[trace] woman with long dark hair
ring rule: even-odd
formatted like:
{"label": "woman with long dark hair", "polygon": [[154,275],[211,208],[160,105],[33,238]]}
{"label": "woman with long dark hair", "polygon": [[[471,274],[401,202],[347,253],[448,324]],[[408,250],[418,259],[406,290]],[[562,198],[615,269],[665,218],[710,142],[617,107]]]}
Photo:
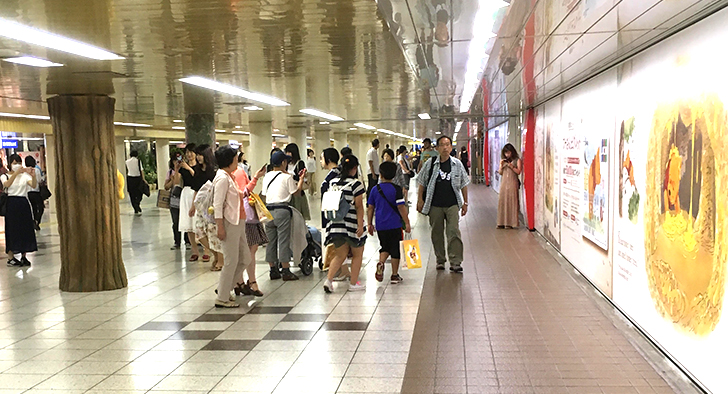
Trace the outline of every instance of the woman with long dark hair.
{"label": "woman with long dark hair", "polygon": [[[5,222],[6,252],[8,259],[7,266],[18,267],[31,266],[30,262],[25,254],[37,251],[37,243],[34,228],[34,220],[31,205],[28,199],[28,192],[38,185],[34,168],[23,168],[22,161],[19,155],[13,154],[8,159],[10,171],[0,177],[4,189],[7,194]],[[22,256],[20,261],[14,255],[19,252]]]}
{"label": "woman with long dark hair", "polygon": [[189,241],[192,253],[189,259],[192,263],[199,260],[199,249],[194,230],[193,215],[189,214],[190,210],[194,208],[194,196],[199,188],[196,184],[195,179],[197,164],[197,156],[195,152],[196,145],[192,143],[185,145],[184,154],[184,158],[181,162],[179,171],[182,181],[182,188],[180,199],[179,231],[186,234]]}
{"label": "woman with long dark hair", "polygon": [[[306,169],[306,163],[301,158],[298,145],[294,143],[290,143],[284,148],[284,152],[290,156],[291,160],[288,166],[288,172],[293,175],[294,181],[298,182],[298,174],[304,169]],[[308,201],[306,197],[305,191],[301,190],[293,195],[290,202],[290,205],[298,210],[307,221],[311,219],[311,216]],[[308,187],[304,182],[304,189]]]}
{"label": "woman with long dark hair", "polygon": [[522,170],[521,161],[515,147],[509,143],[502,148],[500,167],[499,172],[502,176],[499,197],[497,223],[497,228],[518,228],[519,199],[518,195],[520,184],[518,177]]}
{"label": "woman with long dark hair", "polygon": [[[212,262],[211,271],[220,271],[223,265],[222,258],[222,251],[220,245],[215,241],[215,245],[211,245],[207,236],[207,230],[204,219],[201,212],[196,211],[194,203],[190,209],[189,214],[193,219],[193,223],[194,231],[199,242],[203,245],[205,252],[202,257],[203,262],[209,262],[211,254],[215,256],[215,261]],[[213,181],[217,172],[216,159],[213,151],[210,145],[204,144],[196,147],[195,150],[197,165],[195,168],[194,182],[195,196],[205,183]]]}
{"label": "woman with long dark hair", "polygon": [[25,167],[33,170],[37,182],[36,186],[28,192],[28,197],[32,207],[34,222],[34,227],[36,231],[40,231],[40,227],[39,225],[44,212],[44,201],[41,195],[40,189],[43,178],[42,171],[37,167],[37,163],[34,157],[30,156],[25,156]]}
{"label": "woman with long dark hair", "polygon": [[182,187],[182,178],[180,174],[180,170],[183,156],[179,153],[169,161],[169,169],[165,180],[164,187],[165,190],[170,191],[170,212],[173,225],[172,225],[174,240],[173,250],[182,248],[181,247],[182,236],[179,230],[180,208],[180,202]]}
{"label": "woman with long dark hair", "polygon": [[408,199],[409,187],[411,180],[414,175],[411,168],[410,164],[406,156],[408,150],[406,146],[402,145],[397,149],[397,162],[399,167],[397,172],[402,174],[402,178],[403,182],[400,186],[402,187],[404,196],[405,204],[406,206],[408,203]]}

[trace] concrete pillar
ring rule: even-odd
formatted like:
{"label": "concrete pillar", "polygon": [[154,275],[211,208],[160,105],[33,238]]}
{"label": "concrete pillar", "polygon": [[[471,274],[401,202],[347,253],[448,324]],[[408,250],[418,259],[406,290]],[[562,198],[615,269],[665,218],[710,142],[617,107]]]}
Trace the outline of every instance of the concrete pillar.
{"label": "concrete pillar", "polygon": [[347,134],[345,131],[337,131],[333,133],[334,145],[335,148],[340,151],[342,148],[348,145],[348,141]]}
{"label": "concrete pillar", "polygon": [[289,125],[288,130],[289,141],[296,144],[299,148],[300,153],[302,158],[306,156],[306,148],[308,128],[309,126],[305,124],[296,124],[294,125]]}
{"label": "concrete pillar", "polygon": [[168,139],[157,138],[155,142],[156,146],[156,153],[157,175],[157,185],[158,189],[163,189],[169,167],[170,154],[169,141]]}
{"label": "concrete pillar", "polygon": [[349,134],[351,135],[348,135],[348,145],[352,150],[355,156],[359,157],[360,147],[361,143],[360,145],[361,140],[360,135],[353,134]]}
{"label": "concrete pillar", "polygon": [[[59,95],[48,98],[48,108],[55,137],[55,163],[56,167],[55,188],[59,234],[61,239],[61,268],[59,286],[61,290],[79,292],[99,291],[119,289],[127,286],[127,277],[122,258],[121,245],[120,213],[118,204],[114,126],[114,99],[105,95]],[[88,152],[88,155],[79,155],[78,152]]]}
{"label": "concrete pillar", "polygon": [[[51,134],[46,134],[45,137],[45,160],[47,187],[48,185],[49,190],[54,191],[55,189],[56,171],[57,173],[55,159],[56,155],[55,148],[55,136]],[[51,221],[51,217],[56,213],[56,196],[52,191],[52,195],[48,201],[48,210],[45,214],[46,222]]]}
{"label": "concrete pillar", "polygon": [[[316,126],[315,135],[314,150],[320,158],[321,152],[325,149],[330,147],[330,128],[326,126]],[[326,175],[326,171],[316,171],[315,179],[315,183],[318,185],[322,184]]]}
{"label": "concrete pillar", "polygon": [[210,90],[187,84],[183,84],[183,92],[186,116],[185,121],[185,126],[186,142],[198,145],[207,144],[214,147],[216,139],[215,130],[215,122],[214,93]]}
{"label": "concrete pillar", "polygon": [[251,172],[255,172],[265,164],[269,162],[270,156],[270,152],[272,148],[272,122],[269,111],[257,111],[260,113],[251,114],[249,119],[250,135],[250,147],[246,153],[247,159],[251,168]]}

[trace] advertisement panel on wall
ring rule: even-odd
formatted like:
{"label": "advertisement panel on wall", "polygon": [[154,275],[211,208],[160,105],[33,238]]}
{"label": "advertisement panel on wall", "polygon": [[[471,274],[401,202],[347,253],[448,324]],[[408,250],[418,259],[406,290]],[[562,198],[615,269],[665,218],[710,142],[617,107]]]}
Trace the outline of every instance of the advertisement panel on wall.
{"label": "advertisement panel on wall", "polygon": [[728,13],[724,10],[660,44],[622,66],[619,90],[620,109],[618,113],[619,180],[613,194],[619,206],[615,221],[615,252],[614,301],[700,381],[715,393],[728,392],[728,377],[722,364],[712,356],[728,353],[728,323],[723,315],[728,234],[728,129],[725,107],[728,102],[728,80],[725,51],[720,50],[728,38]]}
{"label": "advertisement panel on wall", "polygon": [[608,72],[564,95],[559,142],[560,146],[561,202],[561,252],[585,275],[606,294],[611,295],[612,287],[612,261],[609,256],[609,188],[610,142],[614,134],[614,123],[616,83],[616,72]]}
{"label": "advertisement panel on wall", "polygon": [[507,131],[508,133],[508,122],[506,122],[488,131],[489,135],[489,139],[488,140],[490,149],[489,153],[490,157],[489,164],[490,177],[491,181],[491,186],[496,192],[500,191],[501,176],[498,172],[501,158],[501,151],[508,138]]}
{"label": "advertisement panel on wall", "polygon": [[545,104],[537,122],[536,157],[542,152],[543,174],[542,189],[536,176],[536,186],[543,203],[539,229],[568,259],[704,386],[715,393],[728,392],[728,379],[722,363],[713,356],[728,353],[728,324],[723,316],[728,250],[728,73],[724,70],[727,56],[719,49],[728,39],[728,10],[723,10],[648,50],[619,67]]}

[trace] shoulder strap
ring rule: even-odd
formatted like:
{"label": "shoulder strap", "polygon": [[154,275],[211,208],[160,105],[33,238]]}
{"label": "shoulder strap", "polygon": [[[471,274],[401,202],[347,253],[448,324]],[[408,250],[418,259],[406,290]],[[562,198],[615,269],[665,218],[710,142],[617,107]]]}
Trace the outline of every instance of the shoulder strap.
{"label": "shoulder strap", "polygon": [[432,157],[427,160],[432,163],[429,164],[431,164],[429,172],[429,176],[428,176],[426,184],[430,185],[429,184],[429,183],[432,177],[434,170],[435,160],[434,162],[435,157]]}
{"label": "shoulder strap", "polygon": [[402,217],[399,211],[396,206],[391,203],[387,198],[380,186],[378,183],[376,186],[378,191],[382,197],[397,214],[400,218],[401,220],[402,218]]}
{"label": "shoulder strap", "polygon": [[271,181],[269,183],[266,188],[267,191],[270,187],[270,186],[282,172],[279,172],[279,173],[275,175]]}

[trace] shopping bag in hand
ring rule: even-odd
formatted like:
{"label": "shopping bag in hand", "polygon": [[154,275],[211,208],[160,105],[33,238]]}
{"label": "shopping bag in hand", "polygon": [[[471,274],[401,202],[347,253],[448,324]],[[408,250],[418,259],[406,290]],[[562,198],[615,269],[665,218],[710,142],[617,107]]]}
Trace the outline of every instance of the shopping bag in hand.
{"label": "shopping bag in hand", "polygon": [[335,251],[336,249],[333,243],[331,243],[326,246],[323,252],[323,271],[327,271],[330,265],[334,258],[336,253]]}
{"label": "shopping bag in hand", "polygon": [[263,201],[260,196],[254,193],[250,193],[249,200],[250,205],[253,206],[260,222],[264,224],[268,222],[273,220],[272,215],[265,205]]}
{"label": "shopping bag in hand", "polygon": [[400,242],[400,254],[405,262],[408,269],[422,268],[422,261],[419,243],[417,239],[406,239],[410,237],[408,235],[405,239]]}

